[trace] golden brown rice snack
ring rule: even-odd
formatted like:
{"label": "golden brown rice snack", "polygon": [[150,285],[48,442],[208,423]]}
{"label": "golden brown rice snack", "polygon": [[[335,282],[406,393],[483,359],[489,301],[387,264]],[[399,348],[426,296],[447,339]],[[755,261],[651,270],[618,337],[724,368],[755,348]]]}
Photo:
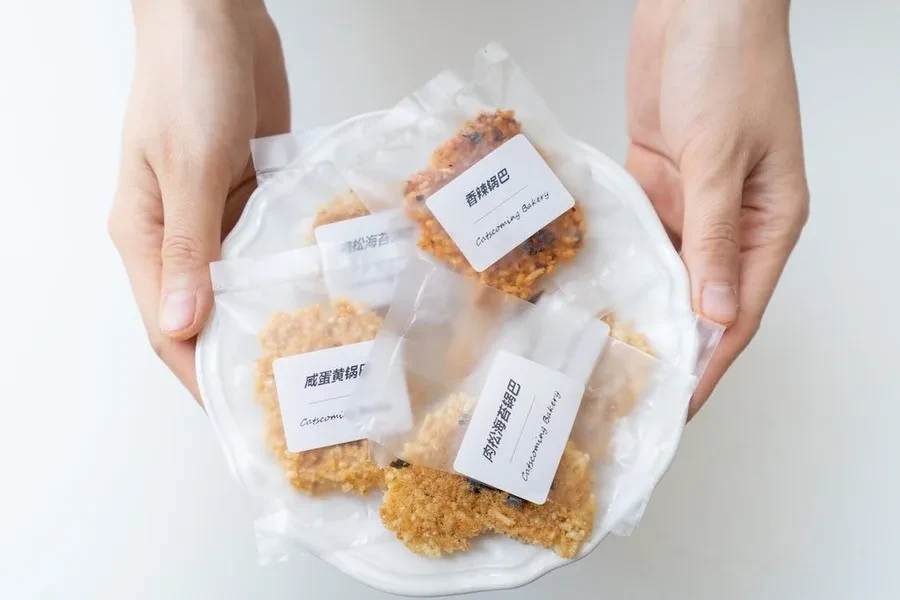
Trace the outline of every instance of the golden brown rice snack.
{"label": "golden brown rice snack", "polygon": [[536,295],[538,281],[553,271],[559,263],[572,259],[581,247],[586,229],[584,214],[579,203],[532,236],[522,244],[481,273],[475,271],[426,205],[426,199],[436,192],[473,164],[508,140],[521,132],[521,125],[510,110],[498,110],[493,113],[483,113],[465,124],[455,136],[438,147],[432,155],[430,168],[415,174],[407,180],[404,191],[407,214],[419,224],[421,230],[418,247],[446,263],[454,270],[488,285],[527,300]]}
{"label": "golden brown rice snack", "polygon": [[335,301],[332,307],[315,305],[290,313],[281,312],[273,314],[260,335],[262,354],[257,363],[256,376],[256,398],[264,409],[266,417],[266,431],[268,446],[279,461],[293,487],[299,491],[313,495],[340,491],[364,494],[383,484],[383,473],[369,458],[368,442],[359,441],[296,453],[288,452],[274,380],[273,362],[279,358],[373,339],[383,323],[381,317],[361,304],[345,301]]}
{"label": "golden brown rice snack", "polygon": [[[487,532],[506,534],[520,541],[551,548],[563,557],[573,557],[592,530],[596,502],[593,493],[593,479],[588,455],[569,444],[564,453],[547,502],[537,505],[455,474],[419,466],[408,466],[404,460],[395,461],[386,473],[387,489],[381,511],[383,522],[412,552],[433,557],[468,549],[470,539]],[[450,468],[464,432],[464,427],[474,408],[475,400],[465,394],[457,393],[450,396],[442,409],[426,416],[413,440],[404,446],[404,459]]]}

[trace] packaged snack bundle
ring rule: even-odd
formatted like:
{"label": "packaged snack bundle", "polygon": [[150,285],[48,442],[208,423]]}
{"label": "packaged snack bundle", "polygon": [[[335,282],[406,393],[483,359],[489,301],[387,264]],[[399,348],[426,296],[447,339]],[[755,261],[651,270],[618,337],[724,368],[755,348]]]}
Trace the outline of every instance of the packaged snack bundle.
{"label": "packaged snack bundle", "polygon": [[[235,259],[210,265],[215,297],[215,310],[208,327],[218,340],[215,354],[204,353],[202,368],[217,375],[205,380],[216,389],[201,389],[204,396],[218,399],[206,405],[237,477],[258,500],[262,513],[256,524],[261,552],[266,559],[283,552],[298,530],[322,529],[317,548],[325,552],[347,544],[349,531],[354,544],[370,542],[378,533],[377,520],[371,513],[372,499],[367,497],[383,485],[383,470],[370,460],[366,438],[344,414],[350,393],[364,371],[369,349],[382,321],[384,310],[354,296],[336,297],[329,293],[322,276],[318,249],[313,246],[257,259]],[[392,419],[403,425],[404,416],[391,415]]]}
{"label": "packaged snack bundle", "polygon": [[[355,391],[349,411],[367,437],[397,457],[386,472],[387,490],[380,514],[385,523],[412,551],[433,557],[469,548],[471,539],[485,532],[504,533],[522,541],[551,548],[564,557],[574,556],[593,530],[598,499],[605,508],[618,489],[608,475],[631,470],[614,464],[621,459],[627,463],[637,450],[616,444],[617,428],[623,417],[635,410],[648,393],[687,377],[643,352],[609,336],[607,323],[548,294],[533,305],[421,260],[412,260],[400,276],[390,310],[373,346],[365,376]],[[407,427],[398,427],[392,416],[409,412],[408,403],[416,404],[414,415]]]}
{"label": "packaged snack bundle", "polygon": [[[260,516],[255,523],[262,560],[278,558],[298,548],[318,555],[372,584],[409,593],[482,588],[427,584],[427,576],[461,569],[488,589],[497,583],[481,570],[482,560],[500,555],[510,581],[522,582],[562,563],[557,557],[500,537],[472,544],[481,534],[498,533],[569,558],[594,548],[607,533],[629,534],[676,449],[690,396],[722,331],[692,315],[686,275],[643,191],[611,159],[566,135],[520,70],[495,43],[479,53],[471,80],[445,71],[383,115],[365,115],[310,133],[253,140],[259,187],[222,252],[229,260],[212,266],[217,308],[197,347],[198,377],[206,406],[236,476],[258,501]],[[359,549],[384,535],[385,527],[403,543]],[[468,550],[451,561],[424,561],[406,551],[432,557]]]}

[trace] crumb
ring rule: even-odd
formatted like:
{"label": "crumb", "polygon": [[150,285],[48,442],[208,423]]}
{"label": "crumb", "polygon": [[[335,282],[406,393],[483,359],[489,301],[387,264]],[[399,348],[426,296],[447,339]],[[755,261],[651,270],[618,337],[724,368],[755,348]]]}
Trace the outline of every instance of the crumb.
{"label": "crumb", "polygon": [[256,367],[256,398],[265,411],[267,441],[269,448],[279,461],[291,485],[299,491],[313,495],[340,491],[364,494],[383,484],[383,473],[369,458],[368,443],[364,440],[296,453],[288,452],[274,380],[273,362],[279,358],[373,339],[383,323],[381,317],[361,304],[345,301],[337,301],[331,306],[314,305],[290,313],[280,312],[274,313],[260,335],[262,353]]}
{"label": "crumb", "polygon": [[525,300],[534,297],[540,279],[553,272],[558,264],[572,259],[581,248],[586,230],[584,213],[579,203],[532,236],[489,268],[479,274],[474,270],[453,241],[427,207],[425,200],[505,141],[522,132],[521,124],[515,119],[513,110],[498,110],[493,113],[482,113],[464,125],[455,136],[438,147],[432,155],[430,168],[415,174],[407,180],[404,191],[407,214],[419,224],[421,230],[418,247],[436,257],[456,271]]}

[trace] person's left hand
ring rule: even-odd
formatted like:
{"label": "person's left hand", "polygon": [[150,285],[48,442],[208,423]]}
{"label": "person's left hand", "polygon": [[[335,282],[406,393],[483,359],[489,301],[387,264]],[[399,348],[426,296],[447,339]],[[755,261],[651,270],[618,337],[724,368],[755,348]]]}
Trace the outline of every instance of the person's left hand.
{"label": "person's left hand", "polygon": [[199,402],[194,363],[194,339],[209,315],[213,300],[208,264],[219,257],[221,240],[235,224],[256,184],[249,148],[250,139],[290,130],[290,107],[284,63],[278,34],[261,0],[134,0],[137,41],[137,68],[125,119],[119,183],[109,220],[109,232],[122,257],[152,347]]}

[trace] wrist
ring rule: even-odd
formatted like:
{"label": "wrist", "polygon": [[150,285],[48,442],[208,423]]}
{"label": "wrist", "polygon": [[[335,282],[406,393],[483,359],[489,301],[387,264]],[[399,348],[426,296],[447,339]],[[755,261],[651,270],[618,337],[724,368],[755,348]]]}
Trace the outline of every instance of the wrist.
{"label": "wrist", "polygon": [[162,15],[170,16],[174,14],[189,15],[213,15],[235,17],[257,12],[267,13],[264,0],[132,0],[132,9],[136,25],[140,28],[143,24],[153,22]]}
{"label": "wrist", "polygon": [[155,7],[166,8],[172,7],[191,8],[208,8],[214,10],[253,9],[265,9],[265,4],[264,0],[132,0],[132,6],[134,11],[143,10],[149,10]]}
{"label": "wrist", "polygon": [[720,15],[733,15],[738,18],[787,19],[792,0],[716,0],[712,2],[705,0],[638,0],[638,7],[647,10],[657,10],[669,12],[684,10],[695,12],[700,16],[706,17]]}

